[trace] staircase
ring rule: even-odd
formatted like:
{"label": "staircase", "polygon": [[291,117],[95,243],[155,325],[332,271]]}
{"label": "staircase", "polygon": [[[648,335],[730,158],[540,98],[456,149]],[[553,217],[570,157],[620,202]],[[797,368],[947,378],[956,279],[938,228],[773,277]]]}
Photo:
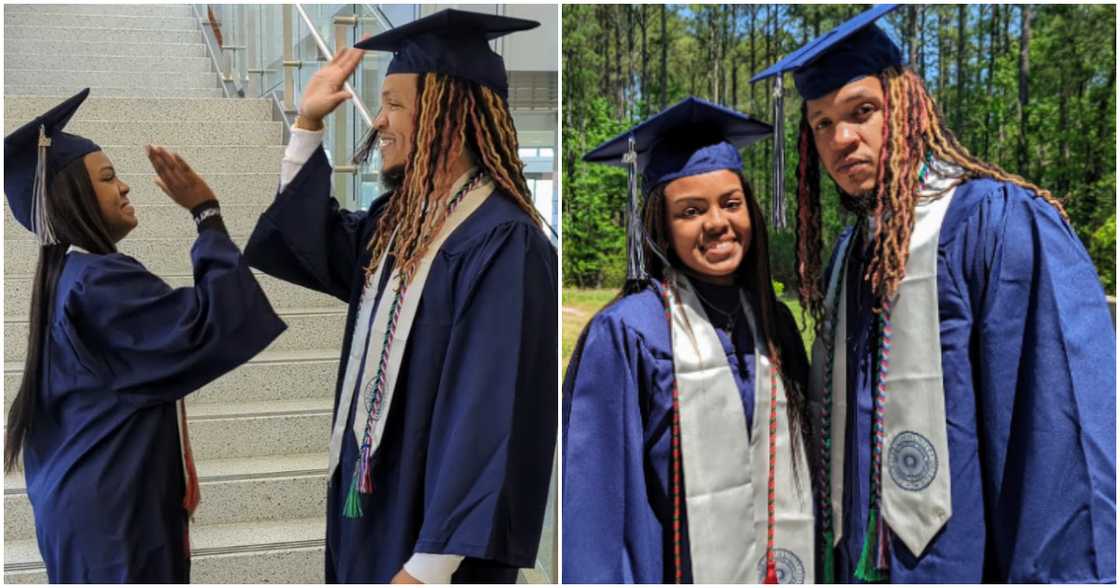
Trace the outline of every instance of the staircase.
{"label": "staircase", "polygon": [[[273,121],[268,100],[224,98],[191,8],[185,5],[8,5],[4,6],[4,130],[6,134],[88,85],[92,93],[66,129],[100,143],[130,189],[141,225],[119,245],[174,287],[193,285],[189,251],[197,233],[189,216],[153,184],[154,174],[142,148],[148,142],[167,146],[182,155],[210,184],[222,203],[223,217],[236,243],[243,247],[257,219],[274,197],[283,148],[281,123]],[[258,274],[264,291],[289,328],[272,346],[245,365],[187,398],[191,437],[204,497],[192,525],[192,581],[200,583],[322,583],[327,451],[333,396],[346,307],[334,299]],[[4,205],[4,367],[5,415],[20,382],[26,347],[31,286],[38,250],[31,234],[16,223]],[[47,580],[37,547],[33,518],[21,471],[4,478],[4,583],[41,583]]]}

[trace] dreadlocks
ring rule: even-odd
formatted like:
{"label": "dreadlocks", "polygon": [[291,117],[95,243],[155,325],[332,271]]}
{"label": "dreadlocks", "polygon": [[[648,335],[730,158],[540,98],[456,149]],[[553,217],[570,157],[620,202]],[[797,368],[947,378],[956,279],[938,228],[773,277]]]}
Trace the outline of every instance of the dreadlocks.
{"label": "dreadlocks", "polygon": [[[880,311],[882,301],[894,296],[905,274],[919,184],[919,173],[928,153],[940,160],[964,169],[962,180],[986,177],[1015,184],[1033,191],[1056,208],[1063,218],[1068,219],[1060,200],[1042,188],[993,164],[982,161],[969,154],[943,122],[943,118],[919,76],[909,69],[892,67],[879,74],[884,96],[884,114],[883,137],[875,192],[865,197],[873,199],[872,217],[874,221],[873,254],[865,275],[877,297],[876,312]],[[819,161],[807,115],[807,106],[803,102],[799,142],[797,243],[796,248],[800,302],[819,327],[823,325],[824,303],[820,285],[822,248]]]}
{"label": "dreadlocks", "polygon": [[[488,87],[448,75],[428,73],[418,78],[415,146],[405,165],[403,183],[391,196],[385,213],[380,216],[369,246],[372,256],[366,271],[367,276],[374,271],[381,256],[388,251],[401,269],[402,284],[410,281],[421,259],[448,217],[447,202],[453,180],[450,171],[466,150],[503,193],[512,197],[516,204],[540,225],[544,222],[532,203],[532,196],[522,172],[523,164],[518,156],[517,136],[506,101]],[[366,160],[376,144],[378,133],[374,129],[354,157],[357,162]]]}

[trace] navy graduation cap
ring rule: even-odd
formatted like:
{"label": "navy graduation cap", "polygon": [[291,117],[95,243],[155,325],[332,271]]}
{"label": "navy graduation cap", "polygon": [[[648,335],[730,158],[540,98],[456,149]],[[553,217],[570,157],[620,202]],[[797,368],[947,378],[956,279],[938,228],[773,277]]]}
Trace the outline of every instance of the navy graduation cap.
{"label": "navy graduation cap", "polygon": [[452,9],[447,9],[373,36],[356,44],[357,49],[389,51],[395,53],[385,75],[397,73],[438,73],[455,76],[476,82],[495,91],[504,99],[508,99],[508,86],[504,62],[501,56],[490,49],[489,41],[511,33],[535,28],[541,24],[537,21]]}
{"label": "navy graduation cap", "polygon": [[738,150],[769,136],[773,130],[771,125],[725,107],[694,97],[689,97],[600,145],[582,158],[588,162],[627,167],[629,172],[628,233],[628,284],[643,282],[646,278],[642,245],[645,240],[638,197],[637,176],[641,174],[643,181],[643,194],[648,195],[654,188],[677,179],[724,169],[742,171],[742,161]]}
{"label": "navy graduation cap", "polygon": [[35,233],[40,243],[46,245],[57,243],[47,213],[45,198],[46,185],[50,177],[71,162],[87,154],[101,149],[97,144],[83,137],[63,132],[63,129],[90,93],[88,87],[6,136],[4,142],[4,186],[10,209],[16,220],[25,227]]}
{"label": "navy graduation cap", "polygon": [[750,83],[773,77],[775,136],[771,221],[774,228],[785,228],[784,151],[784,100],[782,74],[792,71],[796,88],[804,100],[812,100],[826,95],[854,80],[902,63],[900,50],[880,28],[874,24],[876,20],[896,9],[898,4],[881,4],[874,7],[852,18],[791,53],[777,63],[754,76]]}
{"label": "navy graduation cap", "polygon": [[777,63],[751,78],[751,83],[773,76],[779,76],[785,72],[792,72],[797,90],[803,99],[810,100],[822,97],[852,81],[865,76],[876,74],[889,67],[903,64],[901,52],[891,39],[874,22],[897,8],[898,4],[883,4],[874,7],[854,17],[788,55]]}

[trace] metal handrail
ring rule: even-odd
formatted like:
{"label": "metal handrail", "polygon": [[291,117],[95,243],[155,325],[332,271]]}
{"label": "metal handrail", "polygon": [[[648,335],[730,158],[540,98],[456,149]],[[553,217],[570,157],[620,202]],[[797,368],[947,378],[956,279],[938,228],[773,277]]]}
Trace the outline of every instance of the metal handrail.
{"label": "metal handrail", "polygon": [[224,98],[233,96],[244,97],[244,90],[224,71],[221,61],[218,56],[220,52],[212,28],[208,15],[204,15],[199,12],[199,5],[191,4],[192,12],[197,20],[202,26],[204,43],[213,65],[219,76]]}
{"label": "metal handrail", "polygon": [[[302,4],[294,4],[294,6],[306,25],[319,50],[329,62],[333,58],[333,54],[328,48],[325,42],[319,34],[314,25],[312,20],[304,9]],[[351,96],[351,100],[369,128],[373,128],[373,121],[370,115],[349,82],[344,82],[344,88]]]}
{"label": "metal handrail", "polygon": [[361,4],[368,9],[372,13],[376,16],[380,23],[386,30],[395,28],[388,17],[378,5],[366,3]]}

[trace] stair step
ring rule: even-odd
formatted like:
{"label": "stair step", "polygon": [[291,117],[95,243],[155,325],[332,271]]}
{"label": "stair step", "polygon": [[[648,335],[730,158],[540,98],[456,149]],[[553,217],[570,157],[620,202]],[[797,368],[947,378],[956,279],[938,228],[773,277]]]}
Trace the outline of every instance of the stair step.
{"label": "stair step", "polygon": [[[164,143],[160,145],[181,155],[194,170],[206,177],[214,173],[261,173],[270,172],[278,174],[285,147],[281,145],[256,146],[249,148],[242,146],[177,145]],[[124,174],[141,173],[152,173],[151,164],[143,148],[137,145],[116,145],[102,144],[102,148],[112,161],[118,173]],[[272,189],[274,194],[275,183]]]}
{"label": "stair step", "polygon": [[[141,239],[146,238],[156,238],[180,235],[189,235],[196,232],[196,226],[188,211],[174,204],[161,205],[135,205],[139,225],[129,234],[129,238]],[[267,203],[245,206],[230,203],[222,205],[221,210],[224,223],[231,233],[242,234],[250,234],[259,218],[267,207]],[[34,234],[27,230],[14,219],[5,206],[4,219],[5,234],[9,239],[22,237],[27,240],[35,240]]]}
{"label": "stair step", "polygon": [[[336,388],[340,354],[338,347],[330,349],[303,351],[265,351],[255,357],[248,363],[232,371],[187,397],[188,407],[235,402],[276,402],[289,400],[332,399]],[[23,373],[23,360],[5,362],[4,383],[5,415],[16,397]]]}
{"label": "stair step", "polygon": [[[200,172],[203,177],[221,203],[223,207],[238,206],[253,206],[266,207],[274,201],[279,180],[279,159],[274,170],[259,173],[217,172]],[[156,176],[147,162],[148,170],[140,173],[121,173],[119,163],[117,163],[118,175],[130,188],[128,196],[133,205],[139,209],[162,206],[173,205],[173,201],[154,183]],[[9,240],[23,235],[4,234]],[[129,148],[143,152],[143,147],[134,146]],[[14,270],[8,269],[5,275],[12,275]],[[197,169],[193,161],[188,162]],[[139,222],[143,223],[146,219],[141,218]],[[179,151],[173,147],[172,151]],[[6,199],[3,206],[7,206]]]}
{"label": "stair step", "polygon": [[333,398],[316,398],[316,399],[229,403],[199,404],[188,409],[193,454],[199,460],[312,453],[323,450],[329,442],[333,402]]}
{"label": "stair step", "polygon": [[[315,309],[303,312],[283,311],[278,313],[281,319],[288,325],[288,329],[275,340],[266,350],[273,351],[291,351],[325,349],[339,346],[344,332],[345,322],[345,307],[341,307],[336,310]],[[4,362],[22,361],[26,355],[29,321],[22,319],[4,320]]]}
{"label": "stair step", "polygon": [[[28,40],[47,41],[104,42],[110,37],[104,29],[87,26],[29,26],[10,24],[6,20],[4,28],[5,40],[16,41]],[[159,30],[129,29],[121,27],[112,27],[111,37],[114,42],[135,43],[182,43],[191,44],[203,42],[203,36],[197,25],[189,29],[177,30]]]}
{"label": "stair step", "polygon": [[[43,54],[68,55],[81,54],[103,56],[130,56],[141,55],[164,58],[209,58],[205,45],[200,42],[182,43],[155,42],[143,43],[131,43],[112,40],[104,40],[100,42],[88,42],[65,40],[46,40],[25,39],[21,40],[6,40],[4,44],[4,55]],[[13,5],[6,5],[6,11],[10,11]]]}
{"label": "stair step", "polygon": [[[323,548],[325,533],[325,520],[322,515],[314,518],[219,525],[198,525],[191,528],[192,560],[191,577],[192,583],[323,583]],[[5,542],[5,583],[46,583],[45,573],[35,540]]]}
{"label": "stair step", "polygon": [[[344,311],[347,307],[345,303],[331,296],[274,278],[255,270],[254,274],[270,303],[277,312],[283,312],[293,309],[307,309]],[[26,320],[29,312],[32,283],[32,275],[8,276],[4,281],[5,318],[12,320]],[[192,287],[196,283],[192,274],[162,274],[158,276],[173,287]]]}
{"label": "stair step", "polygon": [[37,69],[46,71],[65,70],[134,71],[161,71],[167,73],[196,73],[213,71],[212,60],[207,56],[179,57],[156,56],[144,54],[137,54],[118,56],[99,55],[82,53],[75,54],[60,53],[50,54],[34,54],[30,53],[4,54],[4,70]]}
{"label": "stair step", "polygon": [[181,4],[161,4],[157,5],[125,4],[52,4],[48,6],[41,4],[7,4],[4,8],[5,14],[24,14],[45,12],[88,15],[93,16],[159,16],[188,18],[193,17],[193,13],[189,5]]}
{"label": "stair step", "polygon": [[78,89],[89,86],[99,92],[103,86],[120,87],[149,87],[167,89],[209,89],[218,87],[218,74],[211,72],[177,73],[173,75],[160,71],[73,70],[11,69],[5,68],[4,73],[5,85],[23,86],[28,85],[55,85],[68,86]]}
{"label": "stair step", "polygon": [[[95,141],[111,142],[120,146],[142,146],[150,144],[162,144],[213,146],[245,146],[282,145],[282,122],[254,121],[250,122],[232,121],[161,122],[145,121],[132,118],[130,122],[101,120],[97,121],[88,119],[68,123],[66,132],[77,134]],[[26,121],[6,119],[3,131],[7,134],[22,126]]]}
{"label": "stair step", "polygon": [[198,23],[192,16],[132,16],[116,14],[78,14],[46,5],[41,10],[32,12],[5,12],[4,19],[5,27],[14,26],[26,26],[47,28],[68,27],[76,27],[95,28],[111,34],[119,30],[133,30],[168,31],[197,29]]}
{"label": "stair step", "polygon": [[[272,122],[272,102],[268,99],[202,98],[146,98],[106,97],[93,90],[68,125],[75,125],[87,121],[145,121],[180,124],[187,122]],[[4,102],[4,119],[22,125],[57,105],[59,101],[56,96],[6,96]],[[76,93],[78,89],[71,89],[69,95]]]}
{"label": "stair step", "polygon": [[[327,453],[301,455],[239,458],[197,463],[203,499],[195,513],[193,523],[197,525],[214,525],[260,521],[308,518],[322,515],[325,510]],[[4,507],[5,517],[5,541],[35,538],[34,516],[21,473],[16,475],[16,484],[9,485],[6,480]]]}
{"label": "stair step", "polygon": [[[167,273],[188,273],[192,271],[189,255],[195,236],[185,236],[177,238],[151,239],[125,239],[118,244],[118,251],[136,258],[150,271],[159,275]],[[21,236],[19,240],[6,239],[4,244],[5,268],[6,275],[33,275],[37,261],[38,247],[34,241],[28,241]],[[248,237],[244,234],[232,236],[235,244],[243,249]]]}
{"label": "stair step", "polygon": [[[223,98],[223,91],[220,87],[208,88],[175,88],[153,87],[98,86],[94,91],[101,96],[114,96],[134,98],[148,96],[156,98]],[[57,97],[54,101],[54,105],[58,104],[60,98],[72,96],[79,89],[86,86],[76,86],[26,84],[18,85],[9,83],[4,86],[5,100],[13,96],[44,96]],[[111,80],[111,84],[119,81]]]}

